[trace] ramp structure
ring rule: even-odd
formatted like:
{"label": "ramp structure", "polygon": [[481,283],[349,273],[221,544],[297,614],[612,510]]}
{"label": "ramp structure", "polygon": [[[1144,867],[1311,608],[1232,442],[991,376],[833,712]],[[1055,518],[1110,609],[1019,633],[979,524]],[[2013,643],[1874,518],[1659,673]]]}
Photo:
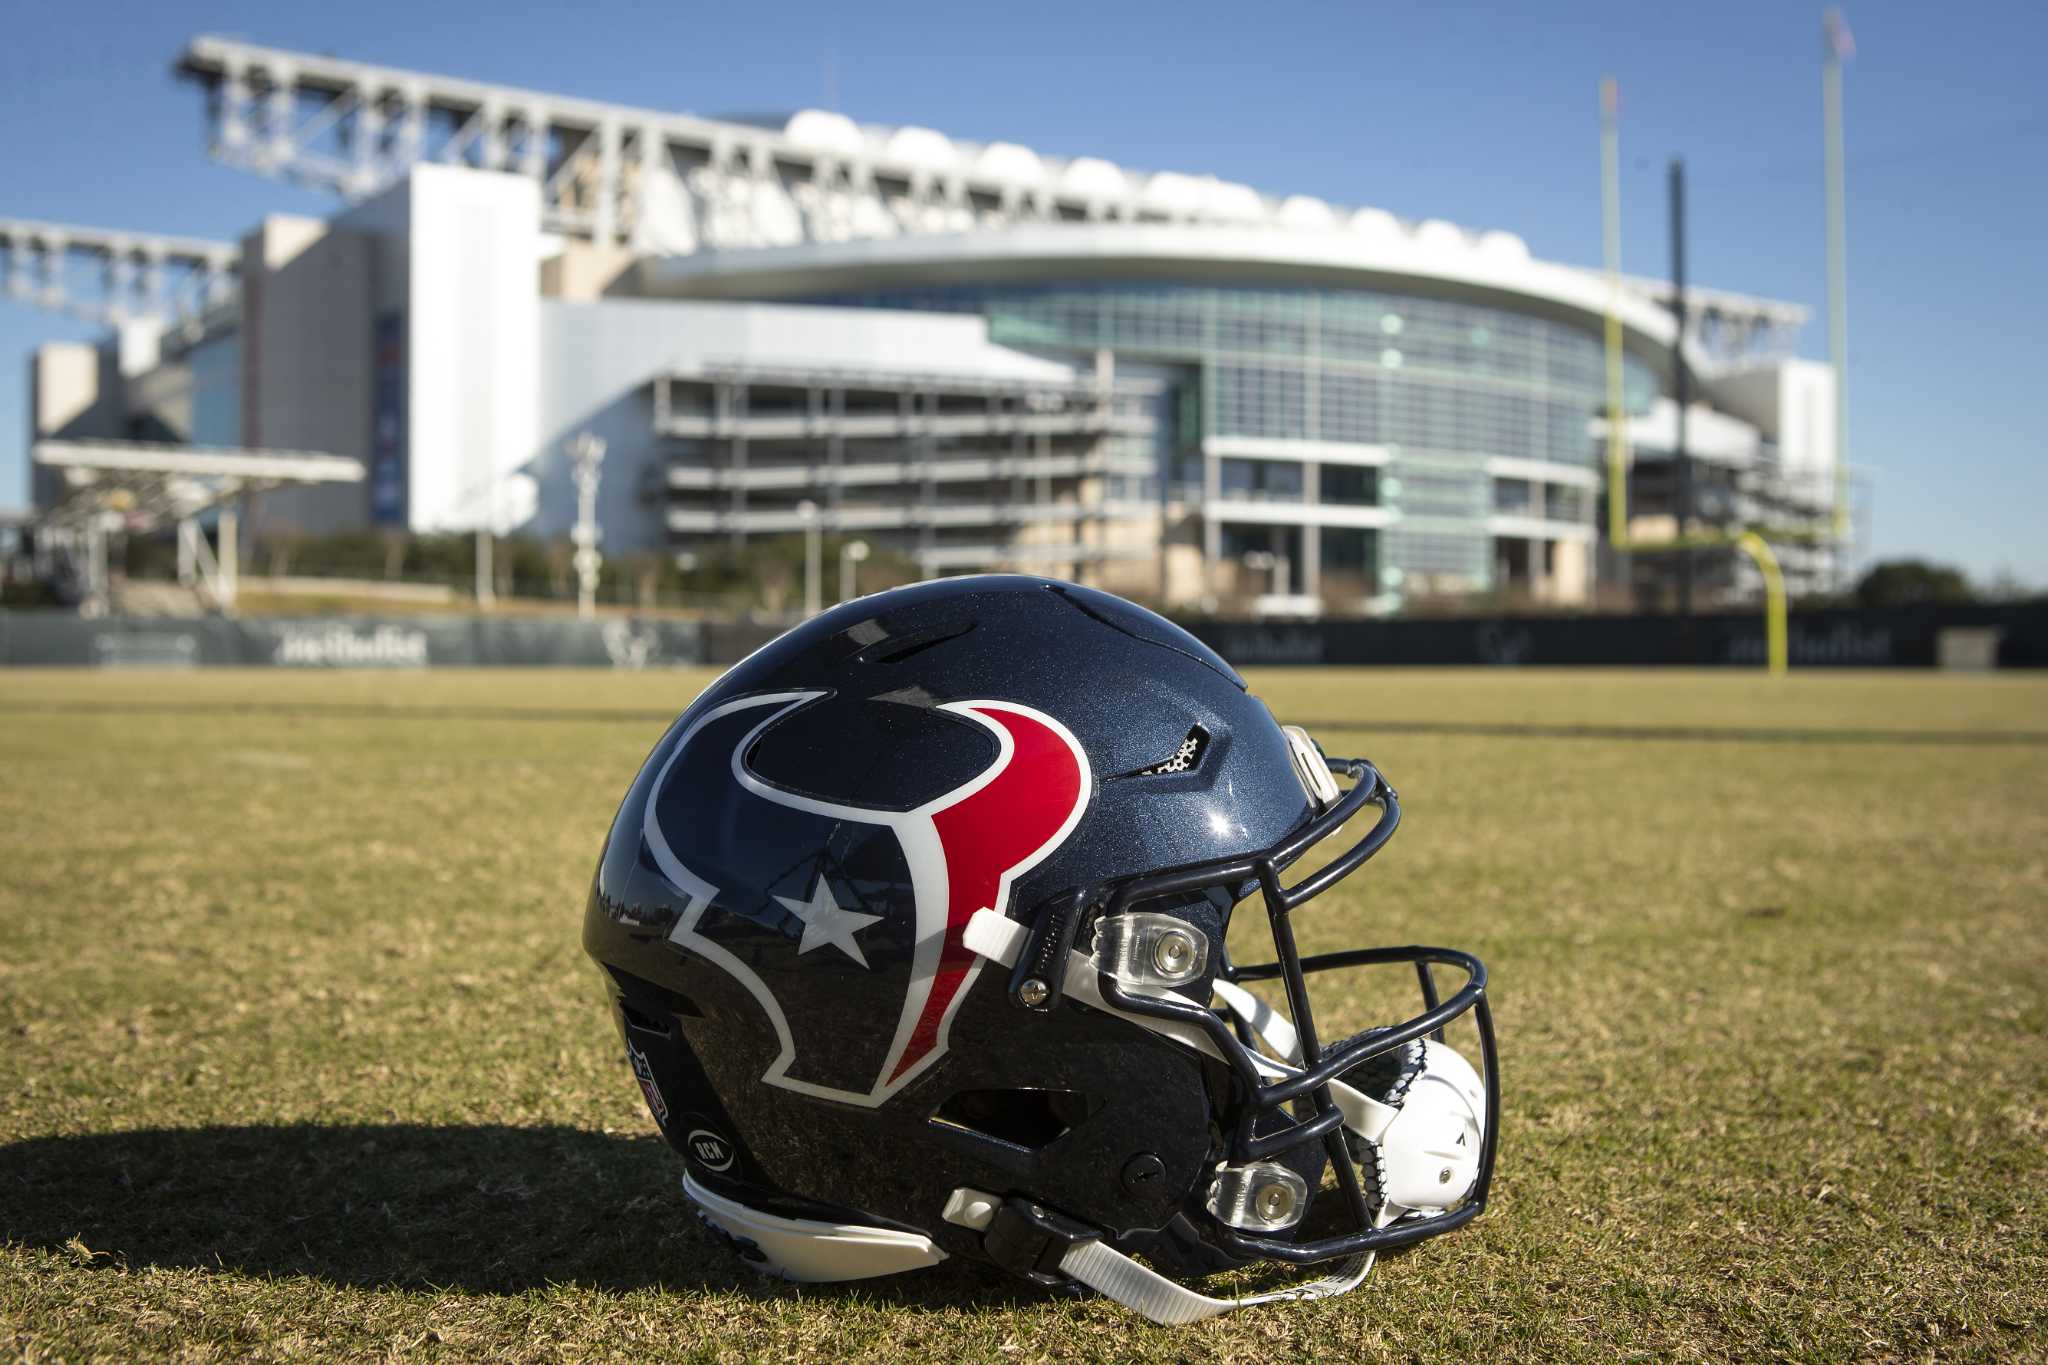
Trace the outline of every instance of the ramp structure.
{"label": "ramp structure", "polygon": [[[314,452],[203,448],[130,441],[42,441],[32,449],[34,463],[60,471],[68,492],[39,519],[38,554],[69,557],[83,582],[86,614],[103,614],[108,600],[107,544],[110,533],[151,530],[169,521],[177,524],[179,583],[203,592],[219,612],[233,614],[238,584],[238,505],[245,495],[283,487],[361,481],[365,472],[360,460]],[[214,513],[218,549],[208,543],[200,519],[208,510]]]}

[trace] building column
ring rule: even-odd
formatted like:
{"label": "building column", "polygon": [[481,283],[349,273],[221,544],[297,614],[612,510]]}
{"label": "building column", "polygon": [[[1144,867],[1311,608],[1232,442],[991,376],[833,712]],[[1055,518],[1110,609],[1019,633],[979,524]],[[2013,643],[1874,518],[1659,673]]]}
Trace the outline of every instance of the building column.
{"label": "building column", "polygon": [[[1301,581],[1303,594],[1321,600],[1320,574],[1321,552],[1320,540],[1321,526],[1316,523],[1305,523],[1301,531],[1301,548],[1302,560]],[[1320,505],[1320,464],[1314,461],[1304,461],[1304,496],[1308,507]]]}
{"label": "building column", "polygon": [[1027,499],[1026,468],[1028,459],[1027,440],[1022,421],[1024,402],[1022,396],[1012,396],[1009,413],[1012,424],[1010,451],[1010,489],[1013,506],[1021,508]]}
{"label": "building column", "polygon": [[596,131],[598,142],[598,166],[593,225],[593,243],[602,249],[618,245],[618,196],[619,192],[622,131],[617,120],[606,118]]}
{"label": "building column", "polygon": [[1219,596],[1218,575],[1221,552],[1220,523],[1216,520],[1214,509],[1220,497],[1220,464],[1205,440],[1202,453],[1203,465],[1203,576],[1205,597],[1212,602]]}
{"label": "building column", "polygon": [[843,489],[845,392],[844,388],[833,388],[829,395],[829,425],[827,443],[827,458],[830,483],[828,491],[829,504],[836,522],[841,512],[843,500]]}
{"label": "building column", "polygon": [[718,426],[730,432],[729,474],[731,485],[728,514],[730,518],[729,535],[730,543],[735,552],[743,547],[747,536],[742,521],[747,509],[747,486],[748,450],[745,422],[747,405],[745,384],[722,380],[717,385]]}
{"label": "building column", "polygon": [[[938,394],[926,390],[918,395],[915,406],[919,412],[915,444],[918,472],[918,496],[923,507],[930,509],[936,505],[936,488],[931,468],[934,453],[930,419],[936,416],[938,405]],[[933,549],[936,536],[935,526],[928,512],[920,531],[920,546],[926,553]]]}

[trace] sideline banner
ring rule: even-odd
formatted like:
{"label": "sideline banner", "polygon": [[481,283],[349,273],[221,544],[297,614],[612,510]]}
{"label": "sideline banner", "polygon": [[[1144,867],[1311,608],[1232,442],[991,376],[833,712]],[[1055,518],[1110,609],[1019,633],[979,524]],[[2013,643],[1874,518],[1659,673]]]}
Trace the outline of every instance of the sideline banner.
{"label": "sideline banner", "polygon": [[469,616],[266,618],[81,618],[69,612],[0,612],[0,664],[125,667],[270,666],[297,668],[414,668],[430,666],[571,666],[637,668],[690,665],[705,662],[704,630],[697,622],[616,618],[595,621]]}
{"label": "sideline banner", "polygon": [[[1762,666],[1766,657],[1761,612],[1686,616],[1669,615],[1400,618],[1307,623],[1183,621],[1185,627],[1237,666],[1333,664],[1540,666]],[[2048,601],[2015,604],[1794,611],[1787,629],[1791,667],[1934,667],[1944,631],[1996,631],[1996,664],[2001,667],[2048,667]]]}
{"label": "sideline banner", "polygon": [[[123,667],[271,666],[305,668],[414,668],[430,666],[565,666],[633,668],[731,664],[776,636],[779,627],[744,623],[615,618],[587,622],[561,618],[449,615],[282,618],[81,618],[67,611],[0,611],[0,664]],[[1758,613],[1693,616],[1548,616],[1350,620],[1298,623],[1189,620],[1182,624],[1235,665],[1763,666],[1765,644]],[[1916,668],[1936,666],[1945,632],[1990,633],[1985,657],[2001,667],[2048,667],[2048,601],[2001,605],[1827,610],[1792,614],[1788,628],[1792,667]]]}

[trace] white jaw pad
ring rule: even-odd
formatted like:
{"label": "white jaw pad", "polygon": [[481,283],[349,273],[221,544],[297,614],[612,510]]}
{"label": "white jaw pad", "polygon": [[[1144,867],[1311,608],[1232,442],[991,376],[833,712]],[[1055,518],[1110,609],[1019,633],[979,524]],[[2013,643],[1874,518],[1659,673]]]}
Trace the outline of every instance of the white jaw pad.
{"label": "white jaw pad", "polygon": [[1384,1173],[1384,1195],[1390,1206],[1433,1214],[1462,1199],[1476,1184],[1484,1135],[1485,1100],[1483,1082],[1469,1062],[1452,1047],[1432,1040],[1425,1042],[1425,1067],[1410,1085],[1397,1118],[1379,1139]]}
{"label": "white jaw pad", "polygon": [[754,1244],[764,1259],[761,1270],[793,1281],[824,1282],[869,1278],[927,1267],[945,1259],[945,1253],[923,1235],[890,1229],[789,1218],[760,1211],[708,1190],[686,1173],[683,1181],[685,1192],[707,1220],[731,1237]]}

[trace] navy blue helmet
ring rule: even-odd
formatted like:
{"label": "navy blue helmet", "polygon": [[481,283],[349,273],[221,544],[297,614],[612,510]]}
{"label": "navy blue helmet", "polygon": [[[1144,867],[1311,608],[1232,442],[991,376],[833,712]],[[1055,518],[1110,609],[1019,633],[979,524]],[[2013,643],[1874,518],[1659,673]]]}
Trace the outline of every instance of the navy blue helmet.
{"label": "navy blue helmet", "polygon": [[[1282,726],[1221,657],[1164,618],[1106,593],[1036,577],[986,576],[933,581],[844,603],[767,644],[706,689],[654,747],[615,818],[588,902],[583,942],[601,968],[628,1059],[657,1124],[685,1161],[684,1188],[704,1222],[760,1268],[801,1280],[838,1280],[892,1273],[959,1256],[986,1260],[1046,1286],[1089,1286],[1161,1322],[1189,1322],[1253,1300],[1210,1298],[1180,1281],[1261,1261],[1338,1263],[1326,1277],[1257,1298],[1328,1296],[1356,1285],[1376,1253],[1463,1225],[1485,1206],[1497,1135],[1498,1084],[1484,967],[1470,954],[1434,947],[1366,947],[1302,957],[1289,915],[1372,858],[1399,822],[1396,794],[1368,762],[1329,759],[1302,730]],[[1309,978],[1393,963],[1414,973],[1423,1005],[1412,1018],[1332,1042],[1318,1036]],[[1238,964],[1224,946],[1233,914],[1264,915],[1273,960]],[[1444,1025],[1464,1014],[1477,1026],[1480,1068],[1444,1041]],[[1461,971],[1462,987],[1441,999],[1434,968]]]}

